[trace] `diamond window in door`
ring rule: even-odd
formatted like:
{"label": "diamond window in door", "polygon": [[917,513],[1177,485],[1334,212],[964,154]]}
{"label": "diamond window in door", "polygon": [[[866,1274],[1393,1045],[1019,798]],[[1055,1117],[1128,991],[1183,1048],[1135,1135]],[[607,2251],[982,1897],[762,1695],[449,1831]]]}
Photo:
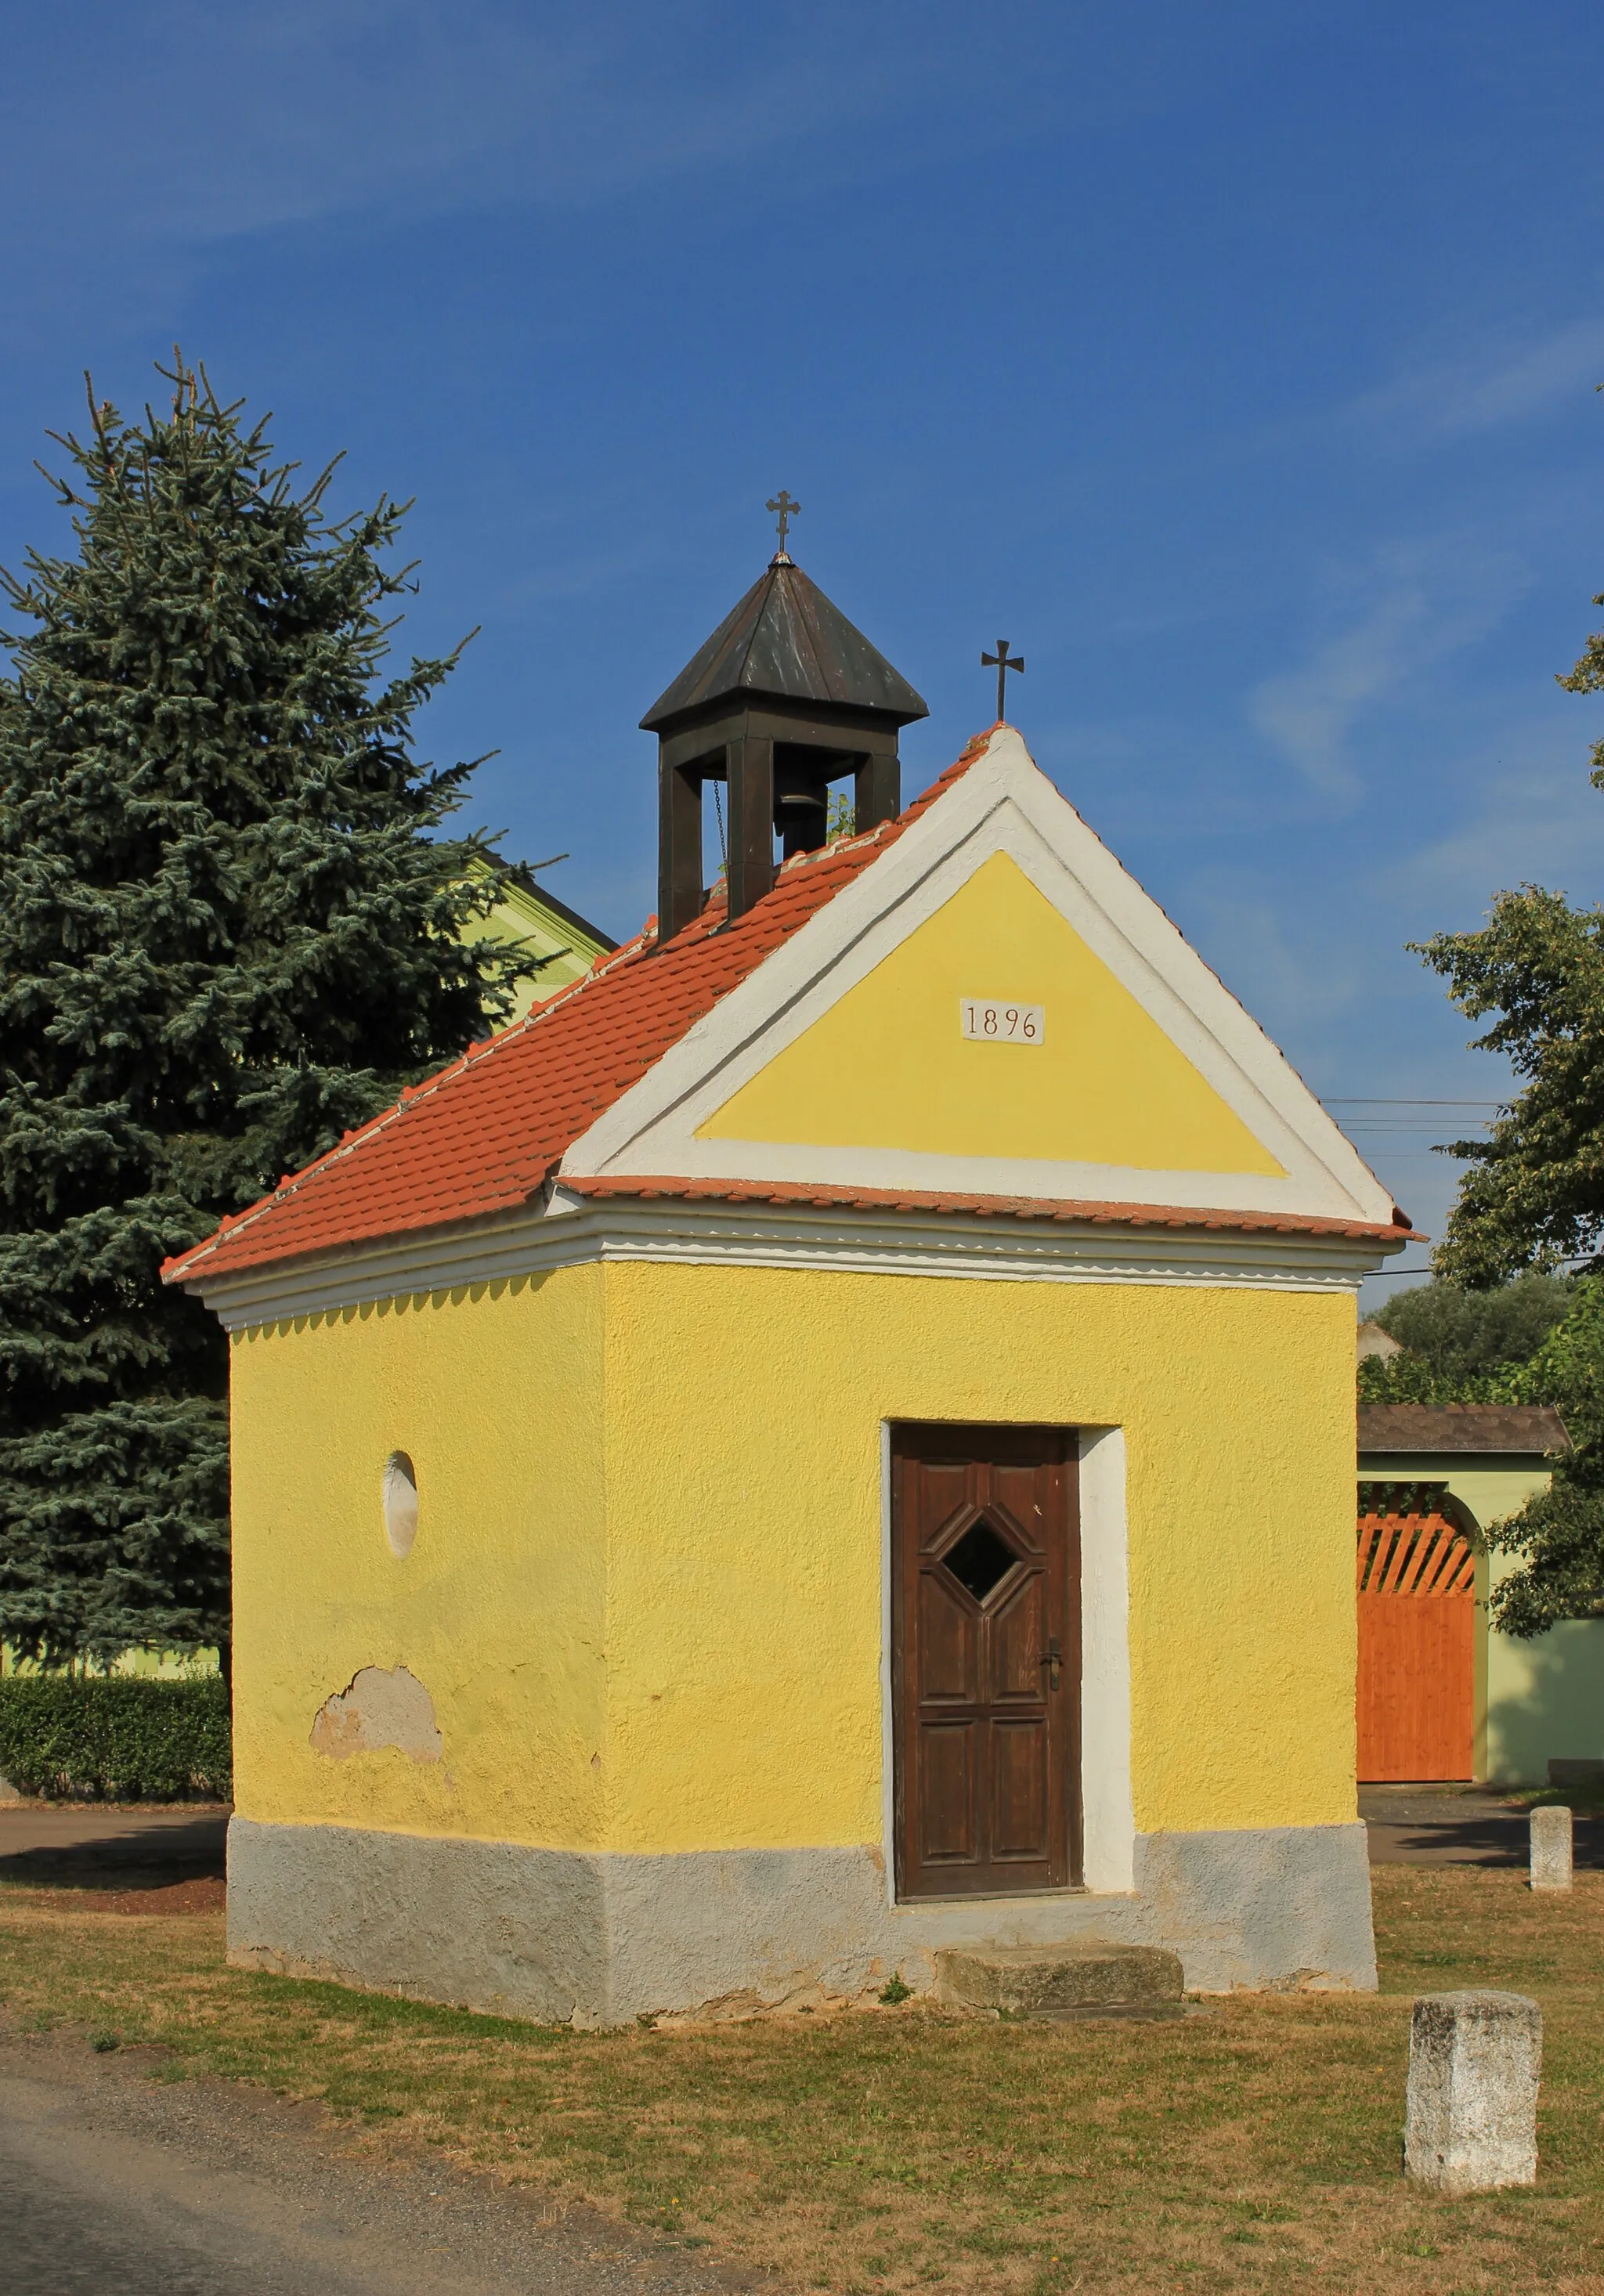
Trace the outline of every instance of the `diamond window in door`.
{"label": "diamond window in door", "polygon": [[943,1558],[944,1568],[983,1606],[1006,1578],[1018,1558],[988,1519],[983,1517],[972,1524]]}

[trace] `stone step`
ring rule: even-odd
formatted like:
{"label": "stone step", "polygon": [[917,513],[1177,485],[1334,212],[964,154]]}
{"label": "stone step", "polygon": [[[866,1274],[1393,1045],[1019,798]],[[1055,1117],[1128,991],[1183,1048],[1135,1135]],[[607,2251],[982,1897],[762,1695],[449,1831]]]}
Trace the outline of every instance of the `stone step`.
{"label": "stone step", "polygon": [[934,1956],[937,1999],[946,2004],[1013,2017],[1065,2020],[1106,2016],[1174,2016],[1183,2013],[1184,1975],[1179,1956],[1164,1948],[1087,1942],[1052,1947],[1029,1946],[978,1947],[939,1951]]}

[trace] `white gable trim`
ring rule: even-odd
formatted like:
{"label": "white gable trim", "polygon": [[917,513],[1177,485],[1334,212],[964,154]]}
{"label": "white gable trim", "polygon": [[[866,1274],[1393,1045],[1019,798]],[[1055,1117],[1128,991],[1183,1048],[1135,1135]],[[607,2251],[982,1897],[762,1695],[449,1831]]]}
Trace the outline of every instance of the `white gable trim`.
{"label": "white gable trim", "polygon": [[[1017,733],[1006,726],[993,732],[985,752],[857,877],[738,985],[569,1148],[559,1169],[576,1176],[637,1175],[799,1183],[1276,1212],[1390,1223],[1393,1201],[1284,1057],[1032,761]],[[696,1128],[958,891],[986,858],[1006,852],[1285,1168],[1287,1177],[1146,1169],[1034,1160],[939,1156],[906,1152],[695,1139]]]}

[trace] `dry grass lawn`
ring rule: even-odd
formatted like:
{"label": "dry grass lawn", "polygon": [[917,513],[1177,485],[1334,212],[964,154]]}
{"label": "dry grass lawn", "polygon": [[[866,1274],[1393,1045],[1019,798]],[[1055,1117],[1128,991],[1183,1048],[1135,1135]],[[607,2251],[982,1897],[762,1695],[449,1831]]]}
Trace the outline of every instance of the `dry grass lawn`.
{"label": "dry grass lawn", "polygon": [[[243,2078],[325,2106],[381,2146],[402,2133],[472,2164],[771,2268],[784,2285],[843,2292],[922,2290],[1043,2296],[1071,2291],[1296,2287],[1349,2292],[1604,2289],[1604,1876],[1582,1876],[1572,1896],[1534,1898],[1515,1873],[1379,1867],[1375,1875],[1382,1995],[1234,1997],[1176,2024],[1072,2026],[981,2022],[906,2005],[867,2012],[669,2031],[573,2034],[226,1969],[215,1912],[111,1910],[86,1892],[0,1890],[0,2016],[12,2030],[62,2027],[167,2047],[155,2078]],[[1504,1986],[1537,1996],[1546,2018],[1540,2182],[1534,2192],[1446,2203],[1406,2188],[1398,2169],[1410,1997],[1465,1985]]]}

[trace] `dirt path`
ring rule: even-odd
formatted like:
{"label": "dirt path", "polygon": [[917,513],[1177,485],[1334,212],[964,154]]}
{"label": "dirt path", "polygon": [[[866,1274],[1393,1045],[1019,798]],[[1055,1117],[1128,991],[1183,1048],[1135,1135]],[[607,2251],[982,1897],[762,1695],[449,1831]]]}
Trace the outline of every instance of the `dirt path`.
{"label": "dirt path", "polygon": [[151,1911],[211,1910],[222,1907],[228,1810],[221,1806],[189,1804],[166,1808],[16,1803],[0,1806],[0,1882],[97,1892],[96,1903],[108,1904],[113,1894],[127,1897]]}
{"label": "dirt path", "polygon": [[533,2198],[455,2171],[414,2149],[374,2156],[314,2107],[291,2105],[243,2085],[152,2080],[160,2059],[145,2050],[96,2056],[85,2042],[0,2034],[0,2281],[26,2296],[710,2296],[777,2284],[722,2270],[678,2249],[637,2239],[581,2210],[561,2214]]}
{"label": "dirt path", "polygon": [[[1529,1858],[1529,1813],[1496,1792],[1428,1786],[1364,1786],[1360,1789],[1360,1812],[1368,1824],[1370,1863],[1427,1866],[1456,1865],[1524,1869]],[[1575,1824],[1575,1862],[1578,1871],[1604,1868],[1604,1824],[1596,1816],[1579,1815]]]}

